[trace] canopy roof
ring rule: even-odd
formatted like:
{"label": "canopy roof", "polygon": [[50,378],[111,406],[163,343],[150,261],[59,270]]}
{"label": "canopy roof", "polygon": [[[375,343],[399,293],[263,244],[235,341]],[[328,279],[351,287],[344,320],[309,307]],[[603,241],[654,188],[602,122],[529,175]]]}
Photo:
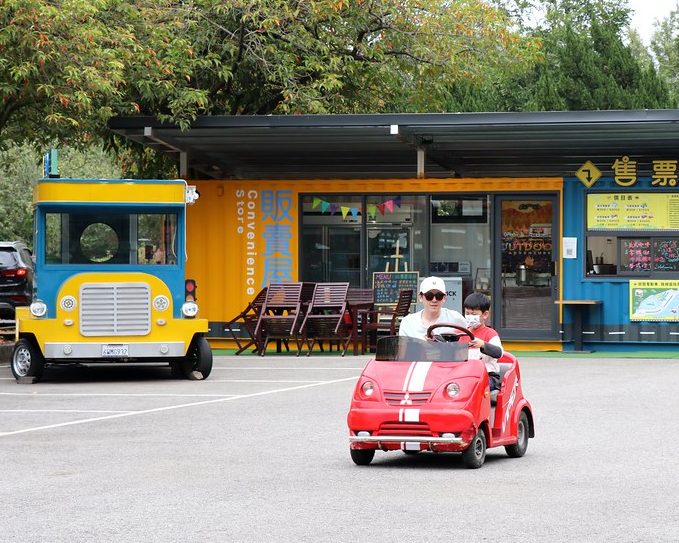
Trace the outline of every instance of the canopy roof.
{"label": "canopy roof", "polygon": [[679,110],[631,110],[616,111],[506,113],[322,115],[277,116],[206,116],[198,118],[188,131],[150,117],[117,117],[110,120],[109,129],[129,139],[175,157],[189,177],[222,179],[415,178],[418,171],[418,149],[422,149],[420,167],[426,177],[436,178],[459,177],[471,178],[498,177],[571,176],[589,159],[604,173],[609,173],[615,160],[625,155],[638,162],[638,175],[651,175],[653,160],[679,160]]}

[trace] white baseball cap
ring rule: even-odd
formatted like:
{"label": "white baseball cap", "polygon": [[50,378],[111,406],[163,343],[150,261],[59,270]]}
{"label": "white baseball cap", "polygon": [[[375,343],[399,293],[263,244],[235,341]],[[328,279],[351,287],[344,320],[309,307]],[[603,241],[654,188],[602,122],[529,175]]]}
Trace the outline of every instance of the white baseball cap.
{"label": "white baseball cap", "polygon": [[446,293],[446,289],[444,281],[440,277],[431,276],[426,278],[421,282],[420,289],[420,293],[426,293],[430,291],[435,290]]}

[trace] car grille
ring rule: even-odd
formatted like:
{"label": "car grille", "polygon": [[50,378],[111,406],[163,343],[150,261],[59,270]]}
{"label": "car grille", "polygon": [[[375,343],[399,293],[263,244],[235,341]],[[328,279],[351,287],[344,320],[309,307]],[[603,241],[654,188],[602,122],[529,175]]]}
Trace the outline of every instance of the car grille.
{"label": "car grille", "polygon": [[416,435],[425,436],[431,436],[432,433],[427,423],[417,422],[386,422],[381,424],[376,434],[377,435],[385,435],[393,436],[397,435],[410,436]]}
{"label": "car grille", "polygon": [[80,331],[84,336],[119,335],[139,336],[148,334],[150,330],[151,308],[150,286],[145,283],[119,284],[91,283],[82,285],[80,292]]}
{"label": "car grille", "polygon": [[427,403],[431,395],[431,392],[385,392],[385,401],[391,405],[421,405]]}

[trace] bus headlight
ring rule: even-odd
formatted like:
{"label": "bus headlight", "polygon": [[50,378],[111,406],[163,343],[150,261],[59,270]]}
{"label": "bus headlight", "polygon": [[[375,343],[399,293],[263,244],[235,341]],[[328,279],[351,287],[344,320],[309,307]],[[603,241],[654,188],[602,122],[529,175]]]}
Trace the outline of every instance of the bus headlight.
{"label": "bus headlight", "polygon": [[46,314],[47,310],[47,306],[42,300],[37,300],[30,304],[29,310],[32,315],[36,317],[42,317]]}
{"label": "bus headlight", "polygon": [[182,313],[185,317],[190,318],[195,317],[198,313],[198,307],[196,303],[191,301],[187,301],[182,306]]}

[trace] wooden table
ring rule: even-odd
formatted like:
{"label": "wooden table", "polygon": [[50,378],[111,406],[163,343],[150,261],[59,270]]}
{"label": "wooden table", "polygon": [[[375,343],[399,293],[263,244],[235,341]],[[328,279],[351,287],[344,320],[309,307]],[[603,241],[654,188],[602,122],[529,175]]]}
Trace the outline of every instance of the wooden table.
{"label": "wooden table", "polygon": [[555,300],[554,303],[563,307],[567,306],[573,308],[573,322],[574,352],[592,352],[583,350],[582,323],[582,310],[590,307],[602,305],[602,300]]}
{"label": "wooden table", "polygon": [[347,308],[351,316],[352,322],[352,329],[351,333],[352,337],[351,339],[353,347],[353,355],[355,356],[359,354],[358,338],[359,318],[359,311],[371,311],[374,307],[374,302],[370,301],[347,301]]}

